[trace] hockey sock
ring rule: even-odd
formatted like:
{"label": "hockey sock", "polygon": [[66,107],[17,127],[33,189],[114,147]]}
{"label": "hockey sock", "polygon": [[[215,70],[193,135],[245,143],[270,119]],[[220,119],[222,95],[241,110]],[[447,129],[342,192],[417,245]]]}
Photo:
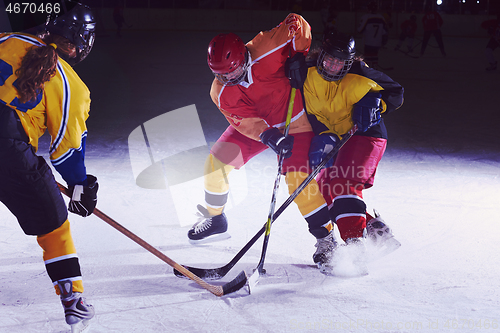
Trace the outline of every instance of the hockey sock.
{"label": "hockey sock", "polygon": [[364,236],[366,225],[366,205],[362,197],[362,193],[363,185],[358,183],[343,179],[335,179],[330,183],[332,189],[336,189],[332,206],[330,210],[330,215],[337,225],[341,236],[343,240],[350,238],[356,238]]}
{"label": "hockey sock", "polygon": [[[317,238],[322,238],[327,236],[333,228],[330,219],[327,205],[320,192],[317,182],[313,179],[294,200],[303,216],[306,220],[308,224],[310,233],[314,235]],[[299,172],[288,172],[286,175],[286,180],[289,192],[291,195],[308,175],[307,173]]]}
{"label": "hockey sock", "polygon": [[224,163],[223,163],[211,154],[210,154],[205,162],[204,171],[205,200],[208,212],[213,216],[222,214],[224,207],[227,202],[229,191],[228,175],[235,167]]}
{"label": "hockey sock", "polygon": [[60,227],[48,234],[37,236],[37,241],[43,250],[43,257],[47,272],[53,283],[57,294],[59,295],[60,293],[57,281],[70,279],[73,283],[73,292],[83,292],[83,286],[81,273],[78,258],[71,234],[70,229],[70,224],[67,219]]}
{"label": "hockey sock", "polygon": [[336,220],[337,225],[342,239],[345,240],[349,238],[359,238],[364,236],[364,230],[366,227],[366,219],[364,215],[360,214],[356,215],[352,213],[339,215]]}

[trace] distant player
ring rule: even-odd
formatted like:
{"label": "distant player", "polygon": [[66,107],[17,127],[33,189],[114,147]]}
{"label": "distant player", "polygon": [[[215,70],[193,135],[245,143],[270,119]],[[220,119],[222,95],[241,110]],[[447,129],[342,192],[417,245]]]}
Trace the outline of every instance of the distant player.
{"label": "distant player", "polygon": [[481,25],[482,28],[486,29],[490,38],[486,46],[485,55],[486,55],[486,59],[489,63],[489,66],[485,69],[488,71],[492,71],[497,69],[497,62],[494,56],[494,51],[500,44],[500,13],[498,13],[496,19],[484,21]]}
{"label": "distant player", "polygon": [[[87,174],[84,161],[87,132],[85,122],[88,117],[90,105],[90,92],[71,66],[85,59],[92,48],[95,35],[95,20],[90,8],[77,3],[70,11],[50,21],[46,26],[47,31],[39,36],[20,33],[0,33],[0,200],[16,217],[25,234],[37,236],[38,244],[42,247],[46,270],[63,305],[66,321],[72,328],[72,332],[80,332],[94,315],[94,310],[81,295],[83,287],[79,261],[70,231],[67,209],[51,170],[43,158],[35,154],[38,147],[38,140],[47,130],[52,139],[49,152],[52,164],[66,182],[73,195],[69,205],[69,211],[85,217],[91,214],[96,206],[98,185],[96,177]],[[27,281],[26,287],[35,293],[38,287]]]}
{"label": "distant player", "polygon": [[445,50],[442,36],[441,27],[443,24],[443,20],[439,13],[432,8],[432,4],[428,4],[425,8],[424,15],[422,19],[424,33],[421,48],[420,56],[423,56],[431,35],[434,35],[441,52],[444,57],[446,57],[446,53]]}
{"label": "distant player", "polygon": [[364,58],[367,65],[371,67],[377,68],[379,64],[379,51],[381,47],[387,43],[388,33],[388,27],[383,15],[377,13],[378,7],[376,2],[370,2],[368,6],[369,13],[362,16],[358,29],[358,32],[363,33],[364,49]]}
{"label": "distant player", "polygon": [[412,52],[413,48],[413,44],[417,28],[417,20],[416,15],[411,15],[409,19],[404,21],[401,25],[401,32],[399,37],[398,42],[395,48],[395,51],[399,50],[406,39],[407,39],[407,53],[408,53]]}

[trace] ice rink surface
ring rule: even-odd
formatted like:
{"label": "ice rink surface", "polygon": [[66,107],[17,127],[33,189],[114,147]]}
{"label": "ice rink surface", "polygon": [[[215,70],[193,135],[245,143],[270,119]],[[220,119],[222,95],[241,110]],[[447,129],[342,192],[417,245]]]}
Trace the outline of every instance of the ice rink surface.
{"label": "ice rink surface", "polygon": [[[84,219],[71,214],[72,231],[81,263],[87,300],[97,309],[90,332],[437,332],[500,332],[500,241],[500,220],[496,211],[500,203],[500,120],[498,91],[500,72],[485,72],[484,50],[486,38],[444,38],[447,55],[444,59],[432,39],[423,58],[416,59],[393,51],[396,41],[391,39],[380,55],[380,65],[395,68],[385,72],[405,87],[405,104],[386,118],[389,140],[387,151],[379,167],[374,187],[364,192],[368,208],[378,210],[403,245],[395,252],[369,264],[370,275],[356,278],[326,277],[311,266],[315,243],[295,205],[290,206],[273,225],[265,264],[268,274],[251,296],[245,289],[219,299],[191,281],[175,277],[171,268],[95,216]],[[250,161],[240,173],[242,187],[234,189],[234,205],[227,211],[232,239],[197,247],[188,244],[186,233],[189,227],[175,215],[179,207],[168,188],[147,189],[136,185],[129,150],[129,135],[141,125],[168,112],[190,105],[196,106],[207,144],[213,144],[228,124],[209,98],[209,89],[213,77],[206,64],[206,47],[215,32],[126,32],[119,40],[111,33],[98,36],[94,50],[86,60],[75,68],[91,91],[92,103],[87,144],[87,172],[97,176],[100,184],[98,208],[179,263],[198,267],[215,268],[228,263],[266,221],[276,169],[275,153],[267,151]],[[14,333],[41,332],[68,332],[62,308],[46,273],[36,239],[24,235],[16,220],[2,204],[0,213],[0,331]],[[242,270],[251,273],[259,261],[262,244],[259,240],[222,281],[210,282],[222,285]],[[203,191],[201,187],[181,208],[193,216]],[[48,159],[48,139],[44,136],[39,153]],[[288,197],[283,181],[278,198],[278,206]],[[186,131],[181,139],[188,143],[193,134]],[[250,40],[254,34],[242,34],[243,39]]]}

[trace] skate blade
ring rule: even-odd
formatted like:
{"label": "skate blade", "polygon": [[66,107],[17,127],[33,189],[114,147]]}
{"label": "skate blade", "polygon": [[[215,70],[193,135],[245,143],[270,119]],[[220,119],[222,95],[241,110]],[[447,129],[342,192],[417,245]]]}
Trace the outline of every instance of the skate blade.
{"label": "skate blade", "polygon": [[90,320],[83,320],[75,324],[71,325],[71,333],[85,333],[89,332],[90,326]]}
{"label": "skate blade", "polygon": [[231,237],[229,233],[227,232],[223,233],[217,234],[198,240],[195,240],[189,239],[189,243],[193,245],[202,245],[223,240],[228,239]]}
{"label": "skate blade", "polygon": [[400,247],[401,247],[401,243],[396,239],[392,237],[386,240],[385,240],[383,244],[379,245],[371,243],[371,245],[370,243],[371,248],[369,251],[370,256],[370,260],[375,260],[385,256],[395,251]]}
{"label": "skate blade", "polygon": [[317,266],[320,272],[325,275],[329,276],[333,276],[333,268],[331,265],[325,264],[317,263]]}

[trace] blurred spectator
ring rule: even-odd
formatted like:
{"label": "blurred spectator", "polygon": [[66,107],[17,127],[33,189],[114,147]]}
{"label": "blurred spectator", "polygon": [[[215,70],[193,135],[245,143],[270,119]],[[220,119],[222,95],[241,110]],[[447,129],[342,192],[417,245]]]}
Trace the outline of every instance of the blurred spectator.
{"label": "blurred spectator", "polygon": [[303,0],[295,0],[292,6],[292,12],[297,14],[301,14],[303,10],[302,1]]}
{"label": "blurred spectator", "polygon": [[331,5],[329,1],[327,0],[323,0],[322,6],[320,11],[323,27],[323,31],[331,31],[335,30],[336,20],[337,14],[336,7],[335,5]]}
{"label": "blurred spectator", "polygon": [[123,12],[123,8],[119,6],[115,6],[113,12],[113,19],[117,27],[117,31],[116,35],[117,37],[121,37],[121,32],[125,19],[124,21]]}
{"label": "blurred spectator", "polygon": [[441,30],[441,26],[443,25],[443,20],[439,13],[432,9],[432,5],[427,5],[425,8],[425,12],[422,19],[424,32],[421,50],[421,57],[424,53],[431,35],[434,35],[443,56],[446,57],[446,53],[444,47]]}
{"label": "blurred spectator", "polygon": [[486,46],[485,55],[486,55],[486,59],[489,63],[489,66],[485,69],[488,71],[497,70],[497,62],[494,56],[494,51],[500,44],[500,12],[498,12],[496,19],[486,20],[481,25],[482,28],[486,29],[490,38]]}
{"label": "blurred spectator", "polygon": [[392,5],[388,5],[382,15],[383,15],[384,19],[386,22],[388,29],[390,29],[393,27],[392,16]]}
{"label": "blurred spectator", "polygon": [[401,25],[401,34],[400,34],[398,42],[395,48],[395,51],[399,50],[402,45],[407,38],[408,38],[407,46],[408,50],[407,51],[408,53],[412,52],[414,39],[417,28],[417,20],[416,15],[411,15],[409,19],[405,20]]}

